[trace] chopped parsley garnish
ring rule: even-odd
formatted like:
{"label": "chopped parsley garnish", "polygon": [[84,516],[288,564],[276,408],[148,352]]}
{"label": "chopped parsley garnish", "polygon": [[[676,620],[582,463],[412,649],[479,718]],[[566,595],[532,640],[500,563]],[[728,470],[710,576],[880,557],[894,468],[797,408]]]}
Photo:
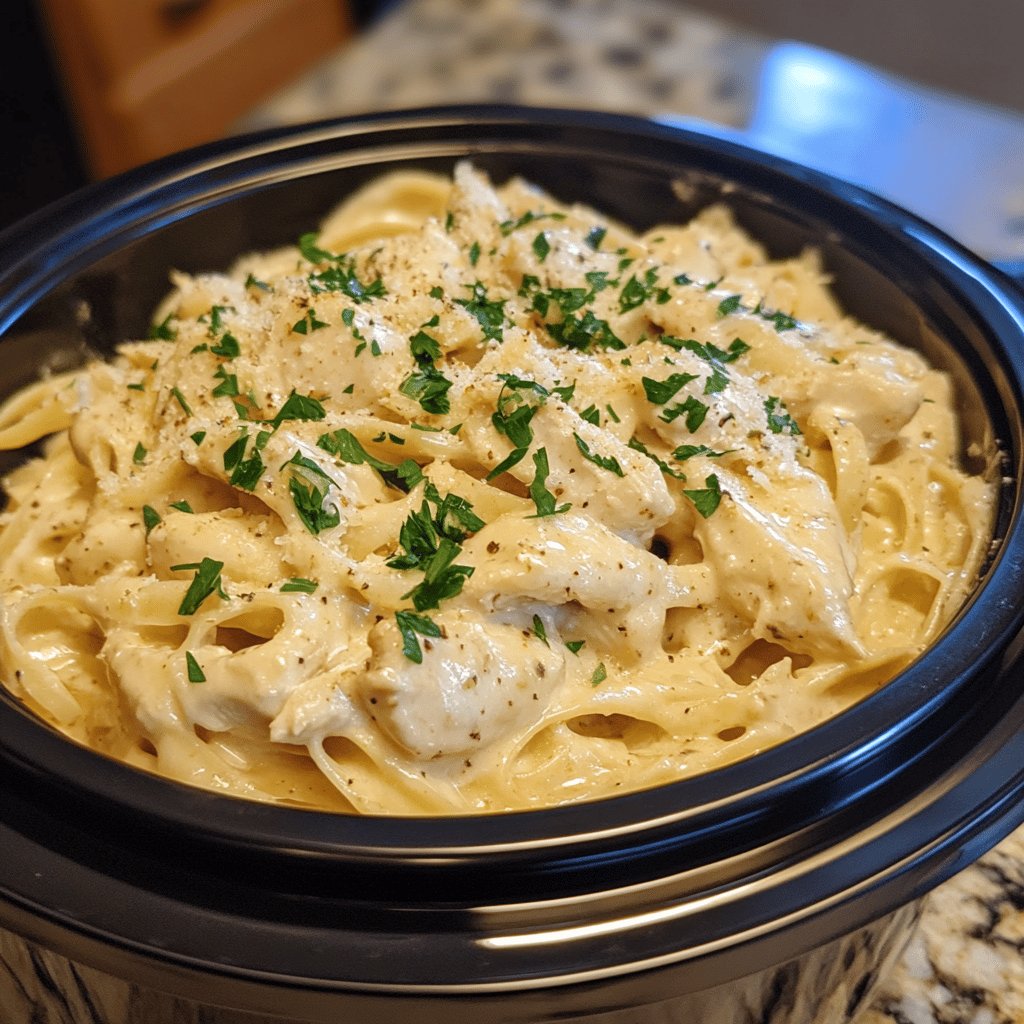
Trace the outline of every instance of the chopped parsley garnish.
{"label": "chopped parsley garnish", "polygon": [[703,393],[708,395],[722,392],[728,384],[729,379],[723,368],[719,366],[715,366],[705,382]]}
{"label": "chopped parsley garnish", "polygon": [[459,594],[465,581],[474,571],[474,567],[454,564],[454,560],[461,552],[461,543],[469,534],[482,528],[484,523],[473,511],[470,503],[459,495],[450,494],[442,498],[436,488],[428,481],[420,509],[411,513],[400,528],[399,542],[405,553],[391,558],[386,564],[391,568],[402,570],[419,569],[424,572],[424,579],[402,597],[411,599],[417,612],[439,607],[439,602]]}
{"label": "chopped parsley garnish", "polygon": [[645,273],[642,281],[634,275],[630,277],[620,292],[619,301],[619,313],[625,313],[640,306],[650,298],[654,298],[657,303],[664,304],[670,297],[667,289],[657,287],[657,271],[653,268],[649,268]]}
{"label": "chopped parsley garnish", "polygon": [[475,267],[479,259],[481,252],[481,248],[478,241],[474,241],[470,247],[468,255],[471,266]]}
{"label": "chopped parsley garnish", "polygon": [[176,329],[171,326],[171,322],[175,317],[174,313],[170,313],[159,323],[155,323],[150,326],[148,333],[149,340],[161,340],[172,341],[176,339],[177,335]]}
{"label": "chopped parsley garnish", "polygon": [[[418,463],[411,459],[407,459],[397,465],[380,459],[368,453],[358,440],[349,430],[343,428],[321,435],[317,441],[317,446],[335,456],[345,463],[356,465],[367,464],[379,474],[387,485],[403,492],[408,492],[424,478]],[[392,436],[392,440],[397,442],[405,439]]]}
{"label": "chopped parsley garnish", "polygon": [[459,299],[453,300],[476,319],[481,328],[485,339],[501,341],[503,337],[503,331],[507,321],[504,310],[506,300],[489,300],[485,286],[479,280],[469,287],[472,293],[470,299]]}
{"label": "chopped parsley garnish", "polygon": [[591,424],[598,426],[600,425],[600,412],[595,405],[591,404],[579,413],[580,417]]}
{"label": "chopped parsley garnish", "polygon": [[260,453],[270,436],[269,431],[260,431],[254,442],[252,451],[248,458],[244,457],[250,436],[245,432],[225,450],[223,457],[224,470],[231,473],[228,481],[230,485],[250,492],[254,490],[263,473],[265,466]]}
{"label": "chopped parsley garnish", "polygon": [[212,394],[218,397],[235,397],[239,395],[240,391],[236,374],[228,374],[222,364],[214,373],[214,377],[219,378],[222,382],[213,389]]}
{"label": "chopped parsley garnish", "polygon": [[718,304],[717,311],[717,315],[721,318],[737,311],[741,307],[742,294],[734,294],[725,298]]}
{"label": "chopped parsley garnish", "polygon": [[303,335],[307,335],[312,332],[328,326],[327,322],[318,319],[314,308],[310,307],[299,321],[292,325],[291,332]]}
{"label": "chopped parsley garnish", "polygon": [[210,310],[208,317],[200,317],[199,322],[208,322],[207,332],[208,336],[212,338],[221,332],[223,326],[222,317],[223,312],[229,307],[218,305],[213,305]]}
{"label": "chopped parsley garnish", "polygon": [[180,390],[177,386],[171,387],[171,394],[178,403],[186,415],[192,415],[192,410],[189,404]]}
{"label": "chopped parsley garnish", "polygon": [[683,493],[691,500],[699,514],[705,519],[711,516],[718,507],[722,496],[718,479],[715,474],[710,474],[705,481],[705,489],[684,489]]}
{"label": "chopped parsley garnish", "polygon": [[594,226],[588,233],[585,239],[586,243],[595,251],[599,249],[607,233],[607,228],[602,226]]}
{"label": "chopped parsley garnish", "polygon": [[318,582],[307,578],[301,578],[297,577],[290,579],[281,585],[280,592],[285,593],[293,592],[310,593],[314,593],[318,587]]}
{"label": "chopped parsley garnish", "polygon": [[146,449],[141,442],[138,442],[133,453],[133,463],[138,464],[142,464],[148,454]]}
{"label": "chopped parsley garnish", "polygon": [[545,324],[549,334],[560,344],[566,347],[582,351],[589,351],[592,346],[609,349],[620,350],[626,347],[620,338],[616,335],[608,322],[595,316],[593,310],[589,308],[580,316],[567,315],[559,322]]}
{"label": "chopped parsley garnish", "polygon": [[528,489],[537,511],[532,518],[540,518],[563,513],[572,506],[567,503],[557,507],[555,496],[546,488],[546,481],[550,471],[546,449],[542,447],[534,453],[535,476]]}
{"label": "chopped parsley garnish", "polygon": [[543,230],[537,234],[532,243],[532,249],[538,260],[538,262],[543,263],[550,252],[551,247]]}
{"label": "chopped parsley garnish", "polygon": [[591,685],[595,687],[607,679],[607,671],[603,662],[600,662],[594,670],[591,679]]}
{"label": "chopped parsley garnish", "polygon": [[322,403],[312,396],[299,394],[293,389],[274,418],[271,422],[274,430],[285,420],[318,421],[324,419],[326,415],[326,411]]}
{"label": "chopped parsley garnish", "polygon": [[663,405],[671,400],[683,386],[697,379],[697,375],[679,372],[672,374],[662,382],[648,377],[642,377],[641,381],[647,398],[650,403]]}
{"label": "chopped parsley garnish", "polygon": [[170,507],[185,513],[193,514],[194,511],[189,502],[185,499],[170,503]]}
{"label": "chopped parsley garnish", "polygon": [[503,384],[497,403],[497,408],[492,417],[492,424],[499,433],[507,437],[514,447],[512,452],[488,474],[487,480],[492,479],[513,466],[524,458],[533,439],[531,420],[549,395],[549,391],[537,382],[511,374],[502,373],[498,375]]}
{"label": "chopped parsley garnish", "polygon": [[423,655],[416,634],[430,638],[438,638],[442,636],[441,629],[429,617],[417,614],[408,610],[400,610],[395,613],[396,622],[403,638],[403,654],[410,660],[418,664],[422,663]]}
{"label": "chopped parsley garnish", "polygon": [[332,291],[337,291],[346,295],[358,304],[386,295],[387,291],[380,277],[368,283],[361,281],[356,274],[355,261],[341,257],[328,257],[339,260],[337,264],[328,268],[321,272],[311,274],[307,279],[313,294]]}
{"label": "chopped parsley garnish", "polygon": [[340,513],[337,506],[323,507],[329,491],[327,485],[321,487],[307,478],[293,473],[289,482],[289,488],[296,511],[307,530],[313,535],[317,535],[324,530],[338,526],[340,522]]}
{"label": "chopped parsley garnish", "polygon": [[206,681],[206,677],[201,667],[191,651],[185,653],[187,678],[190,683],[201,683]]}
{"label": "chopped parsley garnish", "polygon": [[573,436],[577,447],[584,459],[611,473],[623,478],[624,473],[618,461],[613,457],[602,456],[596,453],[592,452],[587,442],[574,432]]}
{"label": "chopped parsley garnish", "polygon": [[188,563],[170,566],[172,572],[194,570],[194,576],[179,606],[178,614],[182,616],[194,614],[206,598],[216,592],[223,600],[228,598],[222,587],[221,573],[223,562],[205,557],[198,563]]}
{"label": "chopped parsley garnish", "polygon": [[709,409],[708,405],[700,401],[693,396],[689,396],[684,402],[664,409],[659,417],[666,422],[671,422],[684,415],[687,428],[691,433],[696,431],[703,422]]}
{"label": "chopped parsley garnish", "polygon": [[768,426],[772,433],[783,433],[791,435],[800,435],[802,432],[799,426],[786,410],[780,398],[776,396],[771,396],[765,400],[764,405]]}
{"label": "chopped parsley garnish", "polygon": [[532,618],[533,633],[547,646],[549,646],[549,642],[547,637],[545,625],[538,614],[534,614]]}
{"label": "chopped parsley garnish", "polygon": [[[434,361],[441,357],[440,343],[422,329],[410,338],[410,349],[419,369],[408,376],[399,387],[401,393],[418,402],[425,411],[434,414],[444,414],[450,411],[450,401],[447,396],[452,384],[435,365]],[[423,326],[434,326],[436,317]]]}
{"label": "chopped parsley garnish", "polygon": [[683,339],[663,334],[659,339],[661,343],[678,351],[685,349],[692,352],[701,358],[713,364],[724,364],[733,362],[742,355],[749,350],[750,346],[740,338],[734,338],[730,345],[728,350],[723,350],[710,342],[704,343],[699,342],[694,339]]}
{"label": "chopped parsley garnish", "polygon": [[719,458],[736,450],[716,451],[703,444],[700,445],[682,445],[676,448],[673,453],[673,457],[679,461],[682,462],[696,456],[702,456],[714,458]]}
{"label": "chopped parsley garnish", "polygon": [[654,453],[649,450],[639,439],[633,436],[627,444],[630,448],[639,452],[644,455],[657,465],[662,472],[674,478],[683,481],[687,480],[685,474],[672,468],[662,459]]}
{"label": "chopped parsley garnish", "polygon": [[499,225],[502,235],[506,237],[518,229],[539,220],[543,219],[564,220],[565,214],[557,211],[548,213],[528,211],[522,215],[517,219],[504,221]]}
{"label": "chopped parsley garnish", "polygon": [[252,288],[256,288],[263,291],[270,291],[271,287],[268,283],[256,278],[254,274],[250,272],[247,276],[244,285],[247,289]]}
{"label": "chopped parsley garnish", "polygon": [[304,259],[311,263],[316,264],[332,261],[338,257],[317,245],[318,234],[314,232],[302,234],[298,241],[298,247]]}
{"label": "chopped parsley garnish", "polygon": [[770,312],[764,309],[760,301],[753,311],[757,315],[766,320],[772,323],[777,332],[794,329],[798,326],[798,321],[791,316],[780,311]]}
{"label": "chopped parsley garnish", "polygon": [[567,641],[565,644],[566,648],[575,655],[585,646],[586,640],[577,640],[575,641]]}
{"label": "chopped parsley garnish", "polygon": [[145,390],[145,386],[144,383],[141,382],[137,383],[132,383],[127,385],[127,389],[131,390],[140,391],[140,392]]}
{"label": "chopped parsley garnish", "polygon": [[217,344],[209,346],[209,351],[216,355],[230,359],[235,358],[240,355],[240,345],[236,338],[230,333],[224,333]]}
{"label": "chopped parsley garnish", "polygon": [[161,516],[150,505],[144,505],[142,511],[143,520],[146,534],[148,536],[152,529],[162,521]]}

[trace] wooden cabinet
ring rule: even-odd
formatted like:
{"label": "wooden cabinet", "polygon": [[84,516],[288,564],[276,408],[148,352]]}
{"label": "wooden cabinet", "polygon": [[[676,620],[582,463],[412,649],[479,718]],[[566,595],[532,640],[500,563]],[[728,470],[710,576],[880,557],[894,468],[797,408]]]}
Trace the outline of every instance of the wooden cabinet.
{"label": "wooden cabinet", "polygon": [[250,108],[342,44],[352,31],[347,0],[39,0],[49,32],[56,63],[66,88],[92,175],[105,176],[171,152],[222,136]]}

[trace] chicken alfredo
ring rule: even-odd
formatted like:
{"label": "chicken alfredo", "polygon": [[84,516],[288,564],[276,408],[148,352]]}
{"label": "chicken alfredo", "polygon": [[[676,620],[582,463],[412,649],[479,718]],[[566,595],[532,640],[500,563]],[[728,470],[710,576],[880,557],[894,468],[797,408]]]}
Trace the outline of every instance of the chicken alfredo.
{"label": "chicken alfredo", "polygon": [[19,698],[69,736],[126,762],[179,780],[252,798],[369,814],[467,813],[551,805],[653,786],[748,756],[817,724],[880,687],[936,637],[969,592],[989,540],[992,487],[962,471],[950,381],[912,352],[840,313],[814,255],[773,261],[719,209],[637,236],[586,207],[563,205],[518,179],[497,187],[466,164],[450,180],[412,172],[384,178],[353,196],[296,247],[242,258],[229,274],[176,275],[149,339],[121,345],[117,358],[22,390],[0,412],[0,446],[11,450],[48,436],[44,452],[9,475],[0,529],[0,678]]}

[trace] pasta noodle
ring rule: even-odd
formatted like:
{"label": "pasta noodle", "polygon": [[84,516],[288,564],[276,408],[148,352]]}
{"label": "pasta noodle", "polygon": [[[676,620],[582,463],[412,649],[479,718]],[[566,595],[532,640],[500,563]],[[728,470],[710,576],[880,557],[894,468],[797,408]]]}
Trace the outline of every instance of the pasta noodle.
{"label": "pasta noodle", "polygon": [[229,273],[175,274],[149,339],[121,344],[116,359],[45,380],[13,396],[0,411],[0,448],[17,449],[46,437],[44,453],[9,474],[0,528],[0,677],[23,702],[74,740],[168,778],[261,800],[368,814],[474,813],[553,805],[654,786],[749,756],[814,726],[879,688],[937,636],[971,590],[990,538],[993,485],[962,470],[950,381],[918,354],[841,315],[815,254],[774,261],[719,208],[637,235],[585,206],[563,204],[518,179],[498,187],[464,164],[451,179],[408,171],[381,179],[350,198],[298,246],[243,257]]}

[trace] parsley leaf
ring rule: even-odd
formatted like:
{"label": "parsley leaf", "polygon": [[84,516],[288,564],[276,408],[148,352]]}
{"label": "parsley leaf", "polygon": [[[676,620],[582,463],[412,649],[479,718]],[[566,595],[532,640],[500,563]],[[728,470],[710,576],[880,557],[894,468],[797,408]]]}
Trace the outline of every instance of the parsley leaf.
{"label": "parsley leaf", "polygon": [[291,332],[303,335],[307,335],[317,330],[327,327],[327,323],[318,319],[314,308],[310,307],[299,321],[292,325]]}
{"label": "parsley leaf", "polygon": [[423,657],[421,648],[417,639],[417,634],[427,637],[438,638],[442,636],[441,629],[429,617],[417,614],[408,610],[400,610],[395,613],[396,622],[403,638],[403,654],[410,660],[418,664],[422,663]]}
{"label": "parsley leaf", "polygon": [[532,243],[532,249],[538,260],[538,262],[543,263],[550,252],[551,247],[544,232],[537,233]]}
{"label": "parsley leaf", "polygon": [[515,220],[508,220],[504,221],[499,225],[502,235],[506,237],[516,230],[531,223],[546,218],[556,220],[565,220],[565,214],[557,211],[548,213],[528,211]]}
{"label": "parsley leaf", "polygon": [[734,294],[725,298],[718,304],[717,311],[717,315],[721,318],[737,311],[741,307],[742,294]]}
{"label": "parsley leaf", "polygon": [[453,300],[476,319],[481,328],[485,339],[501,341],[503,337],[503,331],[507,321],[504,310],[506,300],[489,300],[485,286],[479,280],[469,287],[472,293],[470,299],[459,299]]}
{"label": "parsley leaf", "polygon": [[326,410],[321,402],[311,396],[299,394],[293,389],[274,418],[271,422],[274,429],[278,428],[282,422],[287,420],[318,421],[324,419],[326,415]]}
{"label": "parsley leaf", "polygon": [[298,247],[304,259],[313,264],[318,264],[335,260],[336,256],[317,245],[318,234],[314,231],[301,235],[298,241]]}
{"label": "parsley leaf", "polygon": [[148,453],[146,449],[141,442],[138,442],[134,450],[132,458],[134,464],[143,464]]}
{"label": "parsley leaf", "polygon": [[535,476],[528,489],[537,510],[533,518],[540,518],[562,513],[568,510],[572,506],[567,503],[556,507],[556,497],[546,488],[546,481],[550,471],[546,449],[542,447],[534,453]]}
{"label": "parsley leaf", "polygon": [[206,677],[201,667],[191,651],[185,653],[187,678],[190,683],[201,683],[206,681]]}
{"label": "parsley leaf", "polygon": [[249,439],[248,432],[244,433],[224,451],[223,460],[225,470],[230,471],[229,484],[250,492],[254,490],[265,468],[260,452],[270,435],[268,431],[261,431],[255,441],[252,452],[248,458],[244,458]]}
{"label": "parsley leaf", "polygon": [[397,465],[378,458],[367,452],[357,438],[347,429],[341,428],[333,432],[321,435],[317,441],[317,446],[345,462],[352,465],[366,464],[379,473],[387,485],[400,491],[407,492],[424,478],[418,464],[410,458]]}
{"label": "parsley leaf", "polygon": [[589,445],[574,431],[573,436],[579,451],[586,460],[620,477],[624,477],[624,473],[618,461],[613,457],[602,456],[591,451]]}
{"label": "parsley leaf", "polygon": [[195,574],[178,608],[178,615],[184,616],[194,614],[206,598],[216,592],[223,599],[227,598],[222,586],[221,573],[223,562],[204,557],[200,563],[190,563],[171,566],[171,571],[195,570]]}
{"label": "parsley leaf", "polygon": [[648,377],[642,377],[641,381],[648,401],[654,404],[664,404],[671,400],[681,388],[697,378],[697,374],[681,373],[672,374],[662,382]]}
{"label": "parsley leaf", "polygon": [[296,511],[307,530],[315,536],[324,530],[340,525],[340,513],[337,506],[323,507],[328,493],[327,487],[319,488],[313,483],[293,475],[289,482],[289,488]]}
{"label": "parsley leaf", "polygon": [[780,398],[776,396],[771,396],[763,402],[769,429],[775,434],[784,433],[791,435],[800,435],[802,432],[799,426],[786,410]]}
{"label": "parsley leaf", "polygon": [[595,316],[593,310],[588,308],[581,317],[569,315],[559,322],[545,324],[549,334],[560,344],[566,347],[588,352],[592,346],[616,350],[625,349],[625,345],[615,333],[608,322]]}
{"label": "parsley leaf", "polygon": [[699,514],[705,519],[711,516],[718,507],[722,496],[718,479],[715,474],[710,474],[705,481],[705,489],[684,489],[683,493],[692,501]]}
{"label": "parsley leaf", "polygon": [[672,468],[662,459],[654,453],[649,450],[638,438],[632,437],[628,443],[629,447],[643,454],[657,465],[662,472],[674,478],[683,481],[687,480],[685,474]]}
{"label": "parsley leaf", "polygon": [[591,678],[591,685],[596,687],[607,678],[607,671],[603,661],[596,666]]}
{"label": "parsley leaf", "polygon": [[667,422],[671,422],[680,416],[685,415],[687,428],[691,433],[696,431],[703,422],[709,409],[707,405],[690,395],[685,402],[664,409],[660,415],[661,419]]}
{"label": "parsley leaf", "polygon": [[150,326],[148,333],[149,340],[161,340],[172,341],[176,339],[177,335],[176,329],[171,326],[171,322],[175,317],[174,313],[170,313],[159,323],[155,323]]}
{"label": "parsley leaf", "polygon": [[695,456],[701,456],[717,458],[735,451],[735,449],[724,451],[716,451],[702,444],[700,445],[683,445],[676,448],[673,453],[674,458],[681,462],[689,459]]}
{"label": "parsley leaf", "polygon": [[219,378],[222,382],[214,388],[212,392],[213,395],[219,397],[223,396],[232,397],[238,396],[240,391],[236,374],[228,374],[222,364],[214,373],[214,377]]}
{"label": "parsley leaf", "polygon": [[534,614],[532,620],[533,632],[546,646],[550,646],[543,621],[538,614]]}
{"label": "parsley leaf", "polygon": [[281,585],[280,592],[285,593],[291,592],[314,593],[318,587],[318,582],[307,578],[297,578],[290,579]]}
{"label": "parsley leaf", "polygon": [[668,301],[669,295],[666,289],[657,287],[657,271],[653,268],[649,268],[644,275],[643,281],[639,280],[635,275],[631,276],[621,290],[619,298],[619,313],[625,313],[638,307],[652,297],[660,304]]}
{"label": "parsley leaf", "polygon": [[217,344],[209,346],[209,351],[217,355],[230,359],[235,358],[240,355],[240,346],[236,338],[231,333],[224,333]]}
{"label": "parsley leaf", "polygon": [[370,283],[361,282],[356,273],[354,259],[332,266],[321,272],[311,274],[307,279],[313,294],[337,291],[344,294],[359,304],[384,296],[388,293],[380,276]]}
{"label": "parsley leaf", "polygon": [[148,505],[144,505],[142,510],[144,526],[147,537],[152,529],[162,521],[162,519],[155,509]]}

